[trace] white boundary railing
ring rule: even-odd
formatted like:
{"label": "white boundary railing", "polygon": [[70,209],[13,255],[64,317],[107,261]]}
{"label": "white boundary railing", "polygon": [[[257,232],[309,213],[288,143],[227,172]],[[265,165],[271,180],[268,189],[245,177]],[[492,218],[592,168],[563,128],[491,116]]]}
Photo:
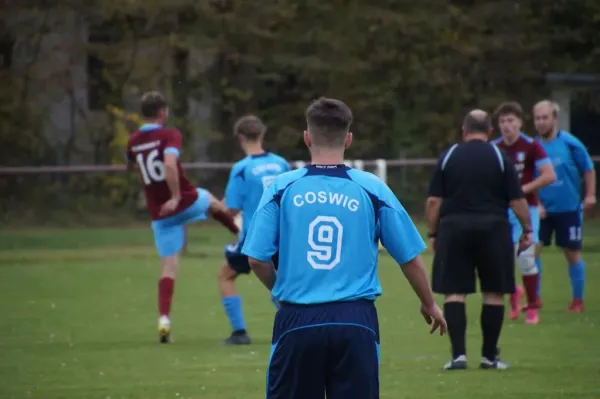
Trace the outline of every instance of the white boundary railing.
{"label": "white boundary railing", "polygon": [[[77,174],[116,173],[124,172],[126,169],[125,165],[71,165],[69,166],[33,166],[11,167],[0,166],[0,176],[18,175]],[[362,170],[368,170],[387,182],[387,167],[418,166],[436,165],[437,160],[432,158],[418,158],[414,159],[384,160],[385,159],[368,160],[346,160],[345,164],[351,167]],[[183,166],[185,170],[229,170],[233,165],[233,163],[218,162],[196,162],[192,163],[184,163]],[[294,161],[289,164],[295,168],[301,168],[307,165],[307,161]]]}
{"label": "white boundary railing", "polygon": [[[125,171],[125,165],[69,165],[67,166],[0,166],[0,175],[50,174],[79,173],[96,173],[119,172]],[[386,160],[382,159],[372,160],[354,160],[346,161],[348,165],[361,169],[360,165],[371,168],[387,166],[395,167],[408,166],[421,166],[434,165],[438,159],[430,158],[416,158],[414,159],[406,159]],[[183,168],[191,170],[203,169],[212,170],[228,170],[235,164],[228,162],[194,162],[192,163],[184,163]],[[305,166],[307,161],[294,161],[290,163],[297,168]],[[600,157],[596,157],[595,161],[600,162]]]}
{"label": "white boundary railing", "polygon": [[[24,166],[14,167],[0,166],[0,176],[13,175],[32,175],[55,174],[94,173],[118,173],[126,171],[125,165],[71,165],[69,166]],[[349,166],[363,170],[367,169],[378,176],[384,181],[387,181],[387,169],[390,167],[403,167],[426,166],[436,165],[437,159],[434,158],[417,158],[413,159],[401,159],[387,160],[383,159],[367,160],[348,160],[344,162]],[[184,163],[183,166],[185,170],[196,170],[200,169],[209,170],[229,170],[233,165],[233,163],[225,162],[195,162],[193,163]],[[305,161],[294,161],[290,164],[297,169],[303,167],[308,163]],[[593,156],[592,160],[597,163],[600,162],[600,156]]]}

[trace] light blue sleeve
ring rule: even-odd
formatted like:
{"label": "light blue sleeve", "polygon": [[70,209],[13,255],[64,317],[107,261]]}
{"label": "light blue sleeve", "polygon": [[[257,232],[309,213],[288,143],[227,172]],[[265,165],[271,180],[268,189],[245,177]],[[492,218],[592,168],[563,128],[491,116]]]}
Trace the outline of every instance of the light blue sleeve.
{"label": "light blue sleeve", "polygon": [[578,169],[581,174],[594,169],[594,164],[585,146],[579,139],[572,135],[568,136],[568,142],[572,150],[573,158]]}
{"label": "light blue sleeve", "polygon": [[226,187],[225,194],[225,205],[230,209],[241,210],[243,206],[245,195],[245,183],[244,170],[243,166],[235,165],[232,169],[230,173],[229,179]]}
{"label": "light blue sleeve", "polygon": [[381,242],[388,252],[395,260],[399,265],[403,265],[411,261],[425,250],[426,246],[420,234],[415,225],[406,211],[389,187],[382,183],[382,188],[380,192],[380,196],[379,221]]}
{"label": "light blue sleeve", "polygon": [[279,242],[279,205],[276,200],[276,192],[277,194],[276,184],[271,184],[263,193],[259,206],[253,217],[242,249],[242,253],[251,258],[266,262],[271,260],[274,255],[278,252]]}
{"label": "light blue sleeve", "polygon": [[168,147],[164,149],[164,154],[175,154],[178,159],[180,155],[180,150],[174,147]]}

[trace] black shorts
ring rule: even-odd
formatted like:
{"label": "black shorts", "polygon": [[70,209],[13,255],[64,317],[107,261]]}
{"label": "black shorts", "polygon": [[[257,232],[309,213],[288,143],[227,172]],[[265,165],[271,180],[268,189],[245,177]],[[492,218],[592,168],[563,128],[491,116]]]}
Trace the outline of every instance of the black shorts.
{"label": "black shorts", "polygon": [[515,292],[515,251],[511,231],[511,227],[507,219],[500,216],[490,216],[486,215],[476,216],[452,216],[442,219],[438,228],[432,276],[432,285],[434,293],[443,294],[470,294],[476,292],[476,274],[479,279],[481,292],[507,294]]}
{"label": "black shorts", "polygon": [[[243,242],[239,242],[225,246],[225,257],[230,268],[232,268],[236,273],[241,274],[246,274],[250,273],[251,269],[248,261],[248,257],[242,254],[241,251],[243,246]],[[276,253],[272,259],[276,271],[278,267],[278,253]]]}
{"label": "black shorts", "polygon": [[372,301],[358,300],[348,302],[330,303],[315,305],[293,305],[282,303],[275,317],[273,332],[271,355],[267,375],[267,399],[324,399],[326,391],[328,399],[379,399],[379,329],[376,309]]}

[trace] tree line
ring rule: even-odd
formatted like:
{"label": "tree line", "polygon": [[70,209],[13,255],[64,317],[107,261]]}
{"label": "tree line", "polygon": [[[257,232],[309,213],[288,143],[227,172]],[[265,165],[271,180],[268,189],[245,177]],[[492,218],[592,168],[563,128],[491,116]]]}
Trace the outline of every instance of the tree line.
{"label": "tree line", "polygon": [[[39,17],[51,12],[70,13],[76,22],[89,28],[85,51],[97,61],[96,100],[102,101],[106,116],[102,123],[88,117],[88,129],[74,128],[70,151],[77,151],[78,134],[93,137],[93,163],[121,163],[120,150],[129,129],[136,125],[135,119],[123,118],[122,110],[129,111],[127,97],[160,86],[172,100],[174,120],[190,147],[196,145],[200,128],[206,153],[215,161],[232,160],[241,155],[230,138],[231,127],[236,117],[248,112],[256,113],[269,124],[268,147],[291,159],[307,158],[301,135],[304,125],[304,111],[309,101],[322,95],[343,99],[353,109],[355,141],[348,157],[365,159],[438,155],[442,149],[459,137],[460,118],[471,107],[493,109],[500,101],[517,99],[527,108],[551,91],[544,78],[548,72],[594,73],[600,63],[600,2],[593,0],[568,1],[468,0],[382,0],[375,2],[352,0],[259,2],[248,0],[165,0],[143,1],[96,0],[85,4],[72,0],[12,2],[0,14],[3,22],[0,37],[27,37],[34,52],[41,37],[53,31],[57,18],[40,27]],[[3,51],[3,66],[0,70],[0,158],[5,165],[58,164],[70,162],[43,133],[46,121],[43,107],[32,107],[27,87],[33,65],[5,67],[11,51]],[[211,111],[211,118],[199,128],[190,116],[190,99],[196,100]],[[38,16],[36,24],[10,24],[8,18],[34,11]],[[142,43],[157,47],[160,57],[144,55]],[[169,58],[171,67],[165,69],[162,60]],[[199,53],[201,60],[189,63]]]}

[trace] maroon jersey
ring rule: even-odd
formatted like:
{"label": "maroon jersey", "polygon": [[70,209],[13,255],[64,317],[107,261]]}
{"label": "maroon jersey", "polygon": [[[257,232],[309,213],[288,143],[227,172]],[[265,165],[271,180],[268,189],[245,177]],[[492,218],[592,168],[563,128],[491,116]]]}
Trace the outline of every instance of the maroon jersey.
{"label": "maroon jersey", "polygon": [[[523,134],[511,145],[507,145],[502,138],[495,140],[494,143],[505,152],[513,161],[520,178],[520,181],[522,186],[531,182],[536,178],[537,167],[549,161],[545,151],[540,144],[533,139]],[[526,199],[529,205],[536,206],[539,204],[537,194],[534,192],[526,195]]]}
{"label": "maroon jersey", "polygon": [[171,198],[171,193],[166,181],[164,158],[165,152],[171,152],[178,155],[181,150],[181,133],[175,129],[165,128],[158,125],[143,125],[140,130],[133,132],[129,138],[127,149],[127,157],[129,162],[137,164],[144,189],[147,207],[153,220],[169,217],[182,211],[194,203],[198,196],[196,189],[186,177],[179,161],[177,165],[179,177],[181,200],[174,213],[160,217],[159,212],[162,205]]}

